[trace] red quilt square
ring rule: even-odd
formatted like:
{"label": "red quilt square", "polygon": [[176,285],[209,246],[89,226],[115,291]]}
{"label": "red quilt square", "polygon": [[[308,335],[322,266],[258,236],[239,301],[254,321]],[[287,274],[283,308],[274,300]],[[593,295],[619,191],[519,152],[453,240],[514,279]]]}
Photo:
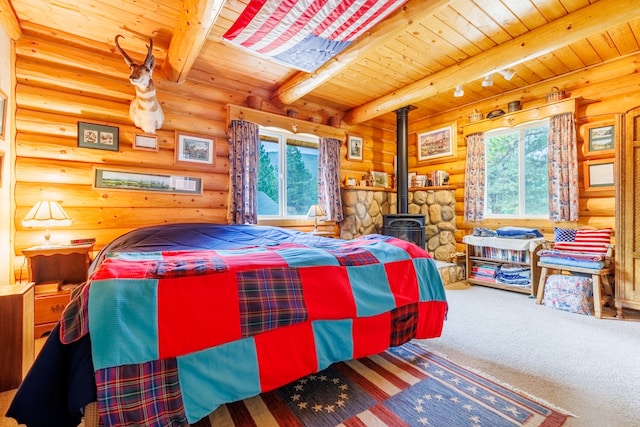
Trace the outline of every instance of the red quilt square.
{"label": "red quilt square", "polygon": [[[318,370],[318,365],[313,332],[310,321],[305,323],[281,328],[254,336],[256,346],[261,388],[262,393],[278,387],[283,384],[305,376]],[[296,358],[291,357],[295,354]]]}
{"label": "red quilt square", "polygon": [[375,316],[354,319],[352,328],[353,338],[353,358],[355,359],[382,352],[388,348],[390,344],[391,328],[391,314],[388,312]]}
{"label": "red quilt square", "polygon": [[222,256],[224,262],[231,270],[240,271],[250,270],[258,268],[283,267],[288,265],[286,261],[276,252],[272,251],[263,251],[249,254],[243,253],[235,256],[226,254]]}
{"label": "red quilt square", "polygon": [[443,301],[430,301],[419,303],[418,309],[419,317],[418,327],[416,333],[416,338],[436,338],[441,336],[443,325],[442,319],[445,318],[448,308],[447,302]]}
{"label": "red quilt square", "polygon": [[157,262],[156,260],[142,261],[133,263],[126,260],[115,259],[106,259],[94,273],[91,278],[93,280],[98,280],[122,277],[136,279],[140,279],[150,277],[148,272]]}
{"label": "red quilt square", "polygon": [[303,292],[309,320],[318,320],[351,318],[356,316],[356,306],[349,279],[346,268],[338,266],[332,267],[322,266],[320,267],[306,267],[300,269],[300,275],[302,282]]}
{"label": "red quilt square", "polygon": [[413,261],[410,259],[401,261],[385,264],[385,268],[392,293],[395,299],[396,307],[401,307],[408,304],[419,302],[419,292],[416,274],[414,268]]}
{"label": "red quilt square", "polygon": [[160,279],[158,286],[158,337],[160,358],[172,357],[202,349],[241,338],[241,333],[237,285],[235,274],[226,273],[166,279]]}

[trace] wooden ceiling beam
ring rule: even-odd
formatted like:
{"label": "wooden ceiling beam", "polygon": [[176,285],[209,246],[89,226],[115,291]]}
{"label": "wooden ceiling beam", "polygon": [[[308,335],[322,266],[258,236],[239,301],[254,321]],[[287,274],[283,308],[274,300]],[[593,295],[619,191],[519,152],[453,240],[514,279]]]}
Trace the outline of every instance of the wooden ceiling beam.
{"label": "wooden ceiling beam", "polygon": [[183,10],[178,20],[167,54],[167,58],[161,70],[168,80],[178,83],[183,83],[196,60],[205,41],[226,0],[184,0]]}
{"label": "wooden ceiling beam", "polygon": [[0,0],[0,24],[4,29],[7,34],[11,39],[16,40],[22,36],[22,30],[18,19],[9,0]]}
{"label": "wooden ceiling beam", "polygon": [[487,74],[520,64],[570,44],[584,39],[640,17],[640,10],[636,0],[601,0],[502,44],[388,94],[348,111],[342,119],[349,124],[358,124],[408,105],[451,90],[457,86],[481,78]]}
{"label": "wooden ceiling beam", "polygon": [[347,49],[330,60],[313,73],[300,72],[284,83],[272,94],[270,101],[281,108],[292,103],[306,95],[333,77],[350,64],[376,50],[380,45],[401,35],[411,30],[412,26],[419,25],[419,22],[452,3],[454,0],[411,0],[399,10],[378,24],[369,32],[352,43]]}

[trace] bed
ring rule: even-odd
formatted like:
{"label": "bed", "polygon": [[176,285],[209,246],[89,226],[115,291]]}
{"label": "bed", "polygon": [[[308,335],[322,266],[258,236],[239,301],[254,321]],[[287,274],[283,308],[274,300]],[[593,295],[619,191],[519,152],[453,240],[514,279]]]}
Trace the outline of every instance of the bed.
{"label": "bed", "polygon": [[444,288],[434,261],[424,249],[400,239],[374,234],[351,240],[332,239],[275,227],[191,223],[143,227],[121,236],[103,248],[91,263],[89,280],[78,289],[15,396],[7,415],[30,426],[78,426],[84,406],[96,400],[101,421],[105,426],[176,426],[195,423],[224,403],[241,400],[281,386],[338,362],[372,355],[415,338],[435,338],[441,334],[447,310]]}

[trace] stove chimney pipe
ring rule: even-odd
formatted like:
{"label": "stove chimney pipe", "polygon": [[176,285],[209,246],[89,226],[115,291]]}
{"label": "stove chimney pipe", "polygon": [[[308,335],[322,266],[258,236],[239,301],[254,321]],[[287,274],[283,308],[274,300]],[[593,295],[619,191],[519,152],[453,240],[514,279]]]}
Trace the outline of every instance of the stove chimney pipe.
{"label": "stove chimney pipe", "polygon": [[410,106],[406,106],[399,109],[395,110],[397,117],[397,168],[396,172],[397,186],[397,213],[402,214],[408,213],[408,189],[409,185],[408,180],[408,112],[413,108]]}

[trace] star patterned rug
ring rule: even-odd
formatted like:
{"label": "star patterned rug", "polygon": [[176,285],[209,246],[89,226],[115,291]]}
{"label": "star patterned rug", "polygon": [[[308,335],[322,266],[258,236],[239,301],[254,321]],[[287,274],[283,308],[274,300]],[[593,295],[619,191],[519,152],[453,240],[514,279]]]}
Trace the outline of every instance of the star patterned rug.
{"label": "star patterned rug", "polygon": [[193,426],[199,427],[244,426],[272,427],[281,426],[345,427],[382,426],[447,426],[493,427],[510,426],[561,426],[570,414],[541,400],[460,366],[413,343],[408,343],[371,357],[335,364],[320,373],[308,376],[278,389],[249,399],[224,405]]}

